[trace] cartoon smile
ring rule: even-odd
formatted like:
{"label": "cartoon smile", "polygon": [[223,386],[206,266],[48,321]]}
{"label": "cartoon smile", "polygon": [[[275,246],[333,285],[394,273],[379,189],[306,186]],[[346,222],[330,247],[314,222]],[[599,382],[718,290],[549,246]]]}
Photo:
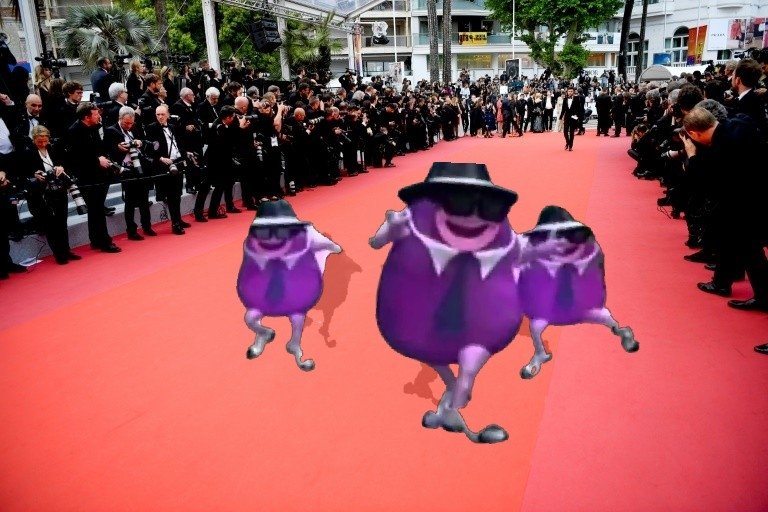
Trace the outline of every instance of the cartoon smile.
{"label": "cartoon smile", "polygon": [[268,240],[260,240],[259,245],[264,249],[268,251],[278,251],[286,245],[288,241],[287,239],[270,239]]}
{"label": "cartoon smile", "polygon": [[462,225],[450,220],[446,220],[445,224],[452,233],[463,238],[474,238],[483,234],[488,227],[488,225],[484,224],[476,226],[468,226]]}

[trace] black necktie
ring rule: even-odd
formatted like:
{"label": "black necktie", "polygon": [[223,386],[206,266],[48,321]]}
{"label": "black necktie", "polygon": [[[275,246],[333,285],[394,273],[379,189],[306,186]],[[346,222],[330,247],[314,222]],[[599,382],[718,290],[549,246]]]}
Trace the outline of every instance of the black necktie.
{"label": "black necktie", "polygon": [[283,261],[279,259],[273,259],[268,261],[267,269],[270,275],[266,293],[266,298],[270,303],[275,304],[282,301],[285,293],[285,275],[286,267]]}
{"label": "black necktie", "polygon": [[436,313],[435,319],[437,331],[447,334],[458,334],[464,331],[466,317],[466,287],[468,279],[474,271],[479,273],[479,263],[472,253],[464,252],[456,256],[447,264],[454,268],[454,275],[446,293],[442,299]]}
{"label": "black necktie", "polygon": [[570,309],[573,305],[573,297],[574,293],[573,286],[573,281],[574,277],[577,273],[576,267],[570,263],[564,263],[557,272],[557,281],[556,304],[561,309]]}

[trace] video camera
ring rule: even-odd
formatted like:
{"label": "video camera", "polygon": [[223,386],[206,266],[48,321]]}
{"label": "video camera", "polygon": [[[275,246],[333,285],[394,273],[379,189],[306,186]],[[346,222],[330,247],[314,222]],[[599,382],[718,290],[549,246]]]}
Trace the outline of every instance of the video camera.
{"label": "video camera", "polygon": [[36,61],[40,62],[43,68],[51,69],[52,72],[55,78],[60,78],[59,70],[63,67],[67,67],[67,61],[62,59],[57,59],[54,55],[52,51],[48,51],[35,58]]}
{"label": "video camera", "polygon": [[169,63],[174,64],[178,64],[182,65],[191,63],[191,57],[188,55],[180,55],[174,54],[174,55],[168,55]]}

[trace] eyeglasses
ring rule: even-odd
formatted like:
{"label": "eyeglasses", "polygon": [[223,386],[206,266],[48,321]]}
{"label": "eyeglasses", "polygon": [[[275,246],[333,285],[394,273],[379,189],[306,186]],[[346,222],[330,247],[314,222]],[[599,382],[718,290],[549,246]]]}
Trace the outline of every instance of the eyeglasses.
{"label": "eyeglasses", "polygon": [[478,193],[472,194],[445,193],[434,198],[449,215],[460,216],[469,216],[476,212],[481,219],[490,222],[500,222],[507,217],[511,207],[507,202],[498,197],[482,195]]}
{"label": "eyeglasses", "polygon": [[278,227],[255,227],[251,228],[251,234],[258,239],[263,240],[274,238],[284,240],[296,235],[304,230],[304,226],[280,226]]}
{"label": "eyeglasses", "polygon": [[557,229],[542,231],[535,231],[527,234],[528,239],[532,245],[539,245],[553,238],[563,238],[573,244],[583,244],[593,236],[592,230],[585,226],[581,227],[571,228],[557,230]]}

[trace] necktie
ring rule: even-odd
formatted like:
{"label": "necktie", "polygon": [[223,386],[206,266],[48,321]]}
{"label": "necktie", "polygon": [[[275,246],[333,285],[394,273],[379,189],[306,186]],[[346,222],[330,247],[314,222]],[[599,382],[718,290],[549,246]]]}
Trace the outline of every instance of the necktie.
{"label": "necktie", "polygon": [[279,258],[270,260],[267,266],[267,269],[269,273],[269,279],[266,292],[266,297],[267,301],[273,304],[279,303],[283,300],[285,293],[285,275],[286,267],[283,261]]}
{"label": "necktie", "polygon": [[465,330],[466,322],[466,293],[467,281],[473,272],[479,273],[479,263],[472,253],[464,252],[454,257],[449,264],[454,270],[454,275],[446,293],[442,299],[436,313],[435,319],[437,331],[446,334],[459,334]]}
{"label": "necktie", "polygon": [[560,310],[561,309],[568,310],[572,308],[574,296],[573,283],[574,278],[577,273],[576,267],[570,263],[566,263],[561,266],[557,274],[557,280],[556,303]]}

